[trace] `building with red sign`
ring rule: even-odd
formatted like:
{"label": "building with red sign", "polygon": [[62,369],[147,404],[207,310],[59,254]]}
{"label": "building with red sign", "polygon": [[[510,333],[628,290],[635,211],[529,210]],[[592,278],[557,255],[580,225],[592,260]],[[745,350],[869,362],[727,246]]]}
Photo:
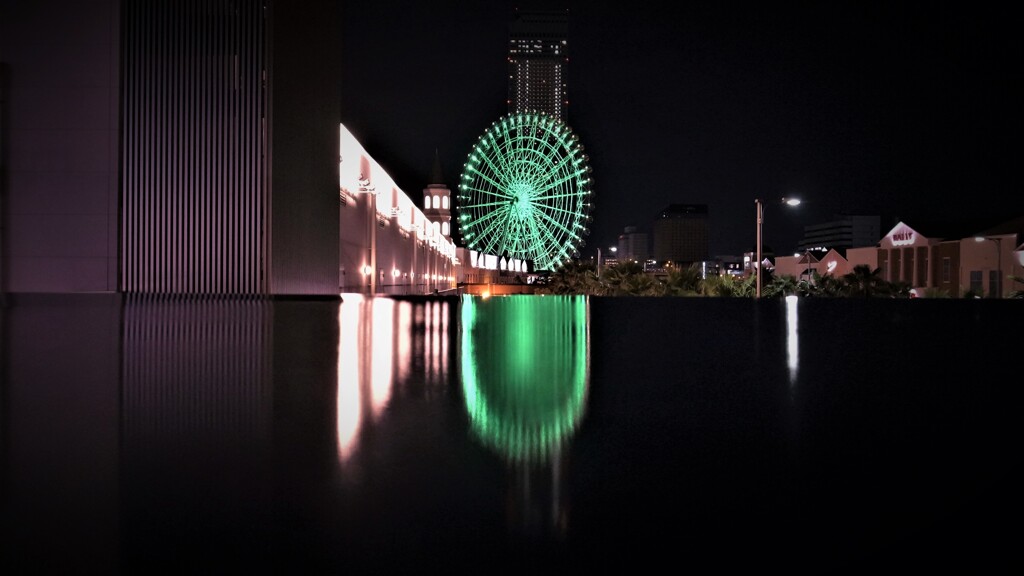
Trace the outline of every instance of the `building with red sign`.
{"label": "building with red sign", "polygon": [[938,294],[943,293],[951,297],[1007,297],[1024,286],[1014,286],[1013,278],[1024,278],[1024,216],[993,225],[947,224],[941,225],[900,221],[880,239],[876,246],[829,251],[822,257],[805,253],[777,258],[774,269],[776,275],[806,276],[808,269],[819,274],[841,276],[860,264],[880,269],[881,278],[885,281],[903,283],[910,286],[914,295]]}

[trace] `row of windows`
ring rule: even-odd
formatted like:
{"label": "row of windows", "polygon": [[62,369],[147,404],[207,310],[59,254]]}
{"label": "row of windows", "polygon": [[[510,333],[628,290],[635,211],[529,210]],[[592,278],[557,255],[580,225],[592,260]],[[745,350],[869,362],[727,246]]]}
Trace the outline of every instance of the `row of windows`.
{"label": "row of windows", "polygon": [[531,49],[510,49],[509,53],[514,55],[525,54],[535,54],[542,55],[546,54],[551,55],[560,55],[560,51],[556,49],[552,51],[551,50]]}
{"label": "row of windows", "polygon": [[[983,294],[983,271],[970,271],[969,276],[969,290],[975,294]],[[998,272],[990,269],[988,283],[989,289],[988,296],[996,296],[1001,293]]]}
{"label": "row of windows", "polygon": [[425,200],[424,204],[427,209],[431,208],[438,209],[449,209],[449,197],[436,195],[433,196],[425,195]]}

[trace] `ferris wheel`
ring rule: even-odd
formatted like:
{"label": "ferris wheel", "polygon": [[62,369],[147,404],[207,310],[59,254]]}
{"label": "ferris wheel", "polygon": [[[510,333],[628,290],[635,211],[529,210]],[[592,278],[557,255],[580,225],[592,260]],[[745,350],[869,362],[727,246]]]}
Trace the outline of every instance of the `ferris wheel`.
{"label": "ferris wheel", "polygon": [[562,121],[545,113],[511,113],[494,122],[477,140],[467,158],[457,192],[458,224],[464,240],[469,248],[480,252],[533,261],[536,270],[556,270],[574,257],[579,257],[579,249],[585,245],[592,206],[591,169],[577,135]]}

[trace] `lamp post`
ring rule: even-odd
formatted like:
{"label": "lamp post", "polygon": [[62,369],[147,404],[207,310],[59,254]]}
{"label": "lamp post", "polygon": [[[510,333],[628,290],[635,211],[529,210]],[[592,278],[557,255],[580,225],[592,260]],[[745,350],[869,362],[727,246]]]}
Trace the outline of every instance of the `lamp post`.
{"label": "lamp post", "polygon": [[1002,278],[1001,255],[1001,240],[998,238],[978,236],[974,238],[976,242],[991,241],[996,245],[997,251],[996,250],[997,258],[997,274],[995,292],[997,298],[1002,298]]}
{"label": "lamp post", "polygon": [[761,271],[762,237],[763,205],[760,199],[755,199],[756,215],[756,258],[753,264],[756,268],[755,270],[756,278],[756,298],[760,299],[761,295],[762,280]]}
{"label": "lamp post", "polygon": [[[756,268],[756,298],[760,299],[762,291],[762,272],[761,268],[762,254],[762,228],[764,208],[762,199],[755,199],[756,215],[756,260],[755,264]],[[791,206],[795,206],[801,203],[800,199],[792,198],[784,198],[781,199],[781,203]]]}

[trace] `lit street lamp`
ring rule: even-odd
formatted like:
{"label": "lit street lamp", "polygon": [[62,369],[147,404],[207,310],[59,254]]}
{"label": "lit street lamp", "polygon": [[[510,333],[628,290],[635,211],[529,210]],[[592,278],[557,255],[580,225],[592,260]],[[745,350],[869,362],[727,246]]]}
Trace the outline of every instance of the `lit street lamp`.
{"label": "lit street lamp", "polygon": [[997,258],[997,274],[995,292],[997,298],[1002,298],[1002,278],[1001,255],[1001,240],[998,238],[977,236],[973,239],[977,242],[982,242],[987,240],[992,242],[996,245],[997,251],[996,250]]}
{"label": "lit street lamp", "polygon": [[[597,249],[597,276],[600,277],[601,272],[602,252],[600,246]],[[617,252],[617,247],[613,246],[608,248],[613,254]]]}
{"label": "lit street lamp", "polygon": [[[756,215],[756,260],[755,264],[756,268],[756,298],[760,299],[762,290],[762,272],[761,268],[762,254],[762,229],[764,206],[761,199],[755,199]],[[801,200],[794,198],[782,198],[781,203],[791,206],[795,206],[800,204]]]}

